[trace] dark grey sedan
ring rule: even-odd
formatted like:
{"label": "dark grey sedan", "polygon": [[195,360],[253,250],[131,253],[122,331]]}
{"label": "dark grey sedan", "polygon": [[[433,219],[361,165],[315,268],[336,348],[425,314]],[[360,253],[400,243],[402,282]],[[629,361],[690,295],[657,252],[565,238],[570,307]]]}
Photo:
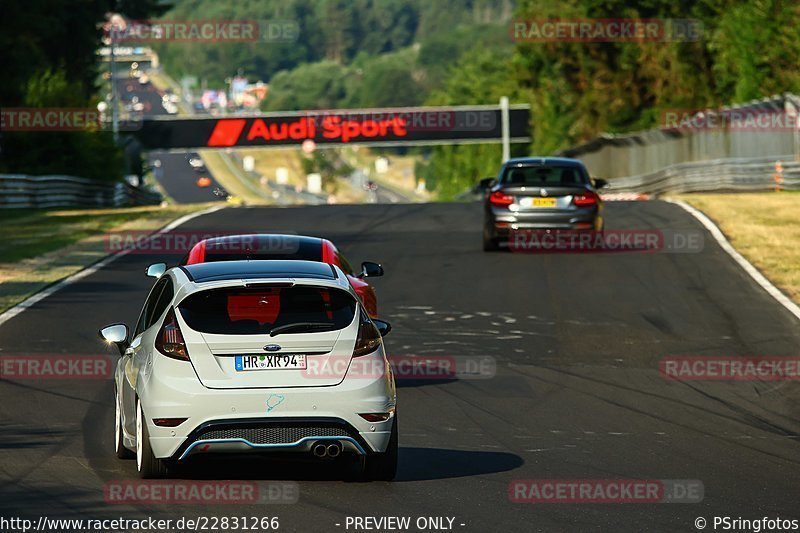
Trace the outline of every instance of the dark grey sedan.
{"label": "dark grey sedan", "polygon": [[511,159],[504,164],[496,178],[481,181],[486,188],[485,201],[485,221],[483,235],[483,246],[486,251],[495,250],[508,241],[513,232],[519,230],[570,230],[603,231],[602,201],[596,189],[605,186],[605,181],[598,179],[593,183],[583,163],[576,159],[548,158],[523,158]]}

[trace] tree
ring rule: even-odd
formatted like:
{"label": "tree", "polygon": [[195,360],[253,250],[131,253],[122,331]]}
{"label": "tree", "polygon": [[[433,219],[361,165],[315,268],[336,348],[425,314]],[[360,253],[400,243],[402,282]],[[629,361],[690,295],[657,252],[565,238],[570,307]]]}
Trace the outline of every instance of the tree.
{"label": "tree", "polygon": [[[3,15],[0,19],[0,46],[3,51],[3,82],[0,86],[0,101],[4,107],[66,107],[95,108],[96,102],[98,64],[96,52],[101,43],[101,26],[108,12],[118,7],[128,9],[135,17],[161,11],[156,0],[84,0],[77,2],[70,0],[27,0],[23,2],[11,2],[3,6]],[[0,153],[0,172],[41,173],[67,173],[89,177],[118,178],[122,172],[120,153],[105,132],[3,132]]]}
{"label": "tree", "polygon": [[[497,104],[501,96],[508,96],[512,102],[525,102],[530,96],[519,89],[512,76],[513,71],[509,55],[502,51],[479,48],[465,53],[455,65],[442,90],[434,92],[427,101],[427,105],[446,105]],[[418,174],[425,179],[427,189],[436,191],[441,199],[451,199],[474,185],[479,179],[496,174],[501,162],[501,147],[497,144],[468,144],[431,148],[426,162],[418,167]],[[524,153],[526,146],[519,146],[514,149]]]}

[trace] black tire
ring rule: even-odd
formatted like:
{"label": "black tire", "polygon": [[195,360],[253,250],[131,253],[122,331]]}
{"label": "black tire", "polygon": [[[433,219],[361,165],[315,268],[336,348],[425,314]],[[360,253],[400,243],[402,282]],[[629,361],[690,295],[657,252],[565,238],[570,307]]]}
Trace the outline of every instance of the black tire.
{"label": "black tire", "polygon": [[122,426],[121,408],[120,401],[117,391],[115,387],[115,394],[114,398],[115,402],[115,454],[117,458],[127,460],[135,458],[136,454],[124,446],[124,434]]}
{"label": "black tire", "polygon": [[483,232],[483,251],[490,252],[499,250],[499,246],[498,242],[496,238],[492,237],[491,232],[487,224]]}
{"label": "black tire", "polygon": [[374,453],[362,457],[361,468],[361,479],[367,481],[390,481],[394,479],[397,473],[398,457],[398,428],[397,415],[395,414],[394,421],[388,446],[386,452],[382,453]]}
{"label": "black tire", "polygon": [[137,409],[136,413],[137,419],[137,468],[142,479],[154,479],[166,477],[168,473],[167,465],[165,461],[161,459],[155,458],[150,445],[150,440],[147,425],[144,421],[144,415],[141,407],[141,403],[137,398]]}

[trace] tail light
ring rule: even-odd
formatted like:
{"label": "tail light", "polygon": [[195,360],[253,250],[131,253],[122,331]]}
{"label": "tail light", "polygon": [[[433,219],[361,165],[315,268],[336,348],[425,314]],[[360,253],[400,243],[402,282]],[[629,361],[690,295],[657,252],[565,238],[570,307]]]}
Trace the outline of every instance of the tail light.
{"label": "tail light", "polygon": [[598,200],[597,194],[591,191],[587,191],[586,193],[579,195],[573,196],[573,205],[580,207],[586,207],[591,206],[597,204]]}
{"label": "tail light", "polygon": [[394,414],[394,410],[384,413],[363,413],[359,414],[363,419],[369,422],[383,422],[389,420]]}
{"label": "tail light", "polygon": [[360,357],[374,352],[382,343],[382,337],[372,322],[367,318],[365,313],[363,313],[353,354],[353,357]]}
{"label": "tail light", "polygon": [[153,419],[153,423],[157,426],[162,427],[176,427],[178,426],[187,420],[187,418],[157,418]]}
{"label": "tail light", "polygon": [[175,359],[189,361],[188,352],[180,329],[175,316],[175,312],[172,307],[167,314],[161,327],[156,337],[155,346],[157,350],[166,356]]}
{"label": "tail light", "polygon": [[490,193],[489,200],[490,204],[497,206],[506,206],[511,205],[514,201],[513,196],[506,194],[500,190]]}

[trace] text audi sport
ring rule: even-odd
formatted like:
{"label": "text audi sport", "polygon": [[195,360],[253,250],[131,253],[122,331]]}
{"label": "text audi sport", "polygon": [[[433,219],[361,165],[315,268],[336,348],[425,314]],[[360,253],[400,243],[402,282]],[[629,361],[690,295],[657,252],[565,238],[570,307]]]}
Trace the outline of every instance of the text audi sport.
{"label": "text audi sport", "polygon": [[[115,372],[115,447],[118,458],[136,457],[138,470],[144,478],[168,475],[169,467],[200,453],[299,452],[322,458],[357,456],[365,479],[392,479],[396,473],[398,441],[395,382],[381,339],[391,329],[388,323],[369,318],[343,271],[334,265],[307,261],[259,260],[212,262],[174,267],[161,276],[150,291],[132,334],[122,323],[108,325],[99,332],[107,342],[117,344],[121,353]],[[353,372],[353,363],[370,368],[369,372]]]}

